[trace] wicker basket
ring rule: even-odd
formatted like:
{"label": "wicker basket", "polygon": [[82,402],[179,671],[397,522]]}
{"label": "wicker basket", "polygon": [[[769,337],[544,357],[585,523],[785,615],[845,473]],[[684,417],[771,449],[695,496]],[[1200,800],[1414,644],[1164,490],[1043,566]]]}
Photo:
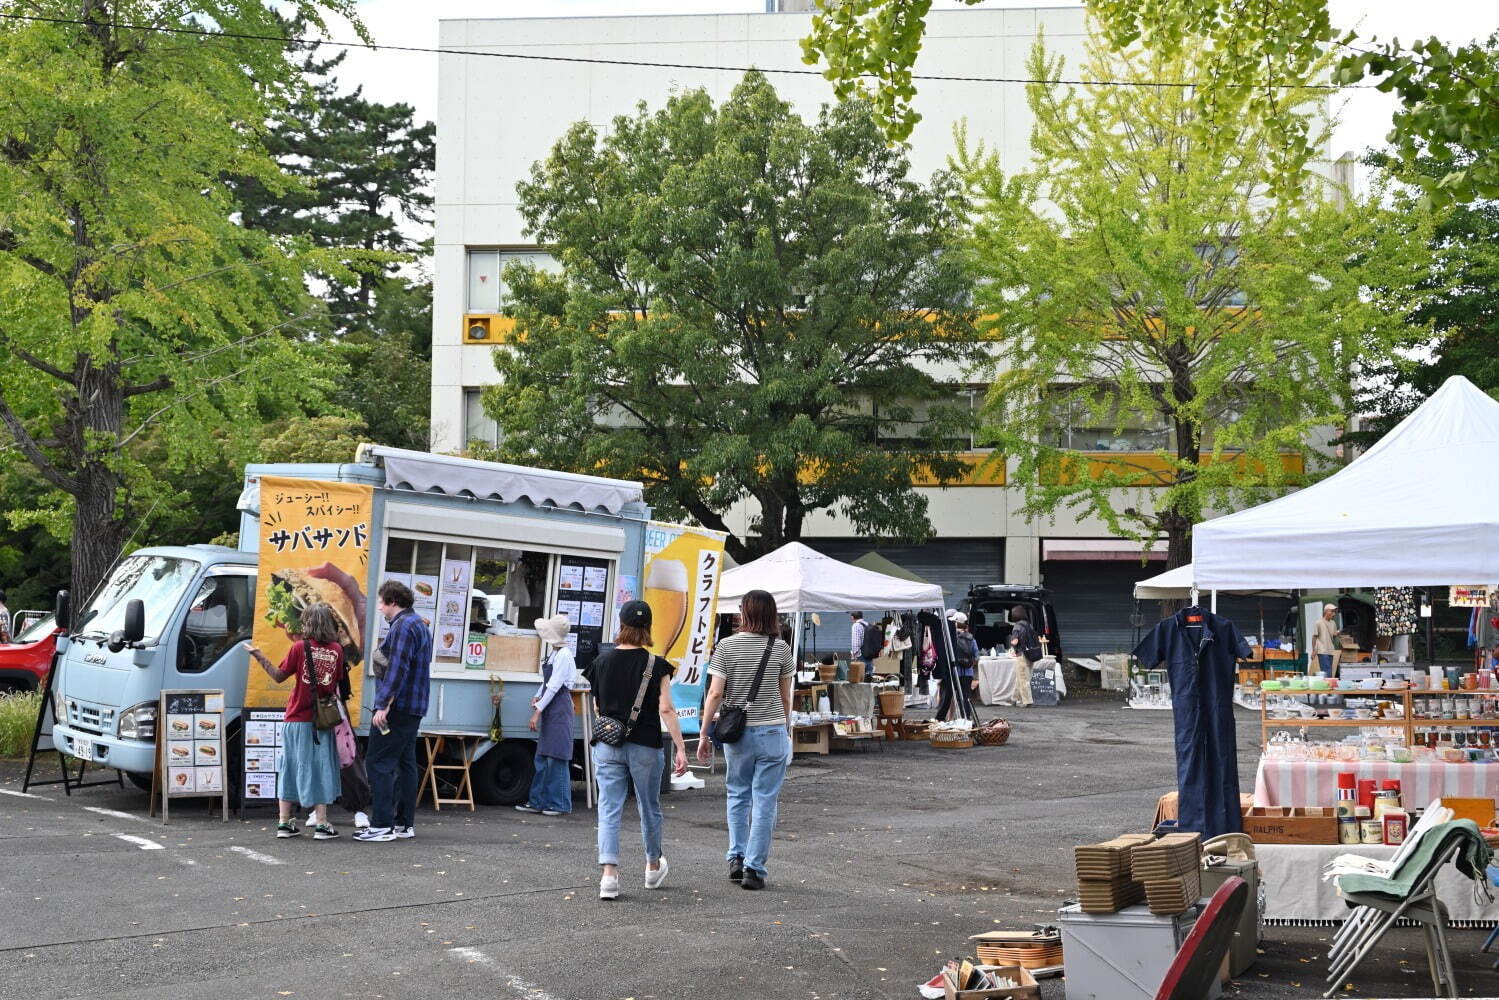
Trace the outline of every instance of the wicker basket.
{"label": "wicker basket", "polygon": [[1020,942],[1003,944],[979,943],[975,946],[979,962],[992,965],[1017,965],[1031,970],[1063,964],[1063,949],[1060,943],[1038,942],[1033,944]]}
{"label": "wicker basket", "polygon": [[893,718],[902,716],[904,712],[905,696],[903,691],[897,690],[893,691],[881,691],[878,695],[880,717]]}
{"label": "wicker basket", "polygon": [[929,734],[929,740],[932,747],[940,749],[966,749],[975,746],[970,731],[950,731],[932,730]]}
{"label": "wicker basket", "polygon": [[1002,746],[1006,744],[1011,734],[1011,727],[1007,720],[1001,719],[995,719],[985,723],[974,730],[974,737],[976,744],[984,746]]}

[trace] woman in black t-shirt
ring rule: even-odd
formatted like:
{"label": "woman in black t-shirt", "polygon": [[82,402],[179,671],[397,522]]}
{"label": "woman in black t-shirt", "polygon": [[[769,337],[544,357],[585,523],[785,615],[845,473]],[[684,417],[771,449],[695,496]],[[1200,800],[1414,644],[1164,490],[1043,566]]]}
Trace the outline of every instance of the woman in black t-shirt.
{"label": "woman in black t-shirt", "polygon": [[[597,844],[602,873],[599,898],[610,901],[619,897],[619,830],[628,789],[633,783],[646,858],[645,889],[660,888],[669,869],[662,852],[662,817],[659,798],[664,759],[662,753],[662,727],[670,733],[675,748],[674,773],[681,775],[688,769],[685,747],[670,690],[671,664],[649,652],[651,616],[649,605],[639,600],[627,602],[620,610],[621,626],[613,649],[597,656],[584,673],[592,685],[597,714],[617,719],[629,726],[626,740],[618,747],[596,742],[592,749],[599,792]],[[632,725],[630,717],[639,698],[640,710]],[[641,683],[650,677],[642,698]]]}

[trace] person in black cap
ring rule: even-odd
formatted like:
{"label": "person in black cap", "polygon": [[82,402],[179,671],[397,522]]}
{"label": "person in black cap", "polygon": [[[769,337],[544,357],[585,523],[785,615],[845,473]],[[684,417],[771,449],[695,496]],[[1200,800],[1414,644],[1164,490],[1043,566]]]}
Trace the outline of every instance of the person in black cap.
{"label": "person in black cap", "polygon": [[[629,729],[620,747],[597,742],[592,750],[599,791],[597,830],[598,862],[602,868],[599,899],[610,900],[619,898],[619,830],[628,789],[634,786],[646,859],[644,888],[659,889],[668,874],[668,864],[662,852],[662,816],[659,797],[664,761],[662,750],[662,728],[670,733],[675,749],[673,773],[685,774],[688,764],[684,742],[670,690],[671,665],[664,659],[651,653],[651,609],[645,601],[631,600],[619,610],[620,626],[612,648],[596,657],[584,672],[591,685],[598,714],[623,721]],[[642,696],[641,685],[649,675],[649,680]]]}

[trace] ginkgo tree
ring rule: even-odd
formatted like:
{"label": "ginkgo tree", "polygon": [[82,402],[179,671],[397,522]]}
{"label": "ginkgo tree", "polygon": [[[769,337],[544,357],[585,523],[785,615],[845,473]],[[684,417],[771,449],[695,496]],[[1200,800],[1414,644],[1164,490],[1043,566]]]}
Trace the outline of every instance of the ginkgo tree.
{"label": "ginkgo tree", "polygon": [[[305,401],[325,389],[329,374],[299,341],[315,310],[304,288],[308,273],[346,274],[341,258],[293,237],[276,237],[240,226],[224,177],[253,177],[272,190],[299,183],[279,169],[263,145],[265,125],[304,85],[298,67],[288,60],[276,7],[319,27],[325,14],[356,16],[354,0],[276,4],[241,0],[37,0],[0,16],[0,385],[0,422],[14,447],[0,455],[9,464],[20,458],[63,499],[35,510],[6,512],[70,535],[73,590],[82,599],[96,588],[152,499],[173,495],[165,477],[219,454],[229,440],[258,429],[268,400]],[[139,446],[152,442],[148,466]]]}

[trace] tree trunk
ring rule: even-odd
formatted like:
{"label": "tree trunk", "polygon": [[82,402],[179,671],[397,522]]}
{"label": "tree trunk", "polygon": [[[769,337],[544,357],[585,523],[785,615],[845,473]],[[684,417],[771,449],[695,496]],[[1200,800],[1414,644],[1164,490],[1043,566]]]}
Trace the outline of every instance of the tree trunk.
{"label": "tree trunk", "polygon": [[79,470],[80,491],[74,497],[74,511],[71,560],[71,585],[75,607],[81,608],[95,593],[120,555],[125,535],[125,526],[117,520],[117,494],[122,485],[117,474],[99,462],[89,462]]}

